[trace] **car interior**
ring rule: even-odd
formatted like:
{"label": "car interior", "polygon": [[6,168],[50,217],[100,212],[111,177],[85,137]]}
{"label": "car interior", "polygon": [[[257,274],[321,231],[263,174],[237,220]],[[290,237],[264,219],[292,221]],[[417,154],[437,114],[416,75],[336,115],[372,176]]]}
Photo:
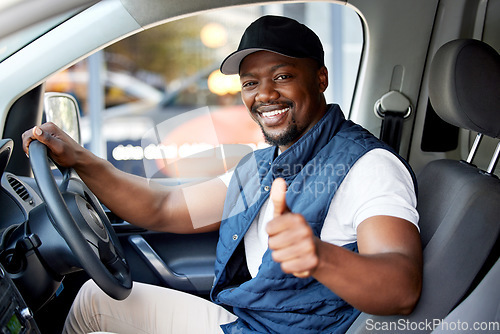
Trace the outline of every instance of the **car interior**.
{"label": "car interior", "polygon": [[[425,323],[426,319],[446,319],[447,314],[457,305],[473,284],[474,280],[480,279],[498,260],[498,242],[499,228],[497,222],[500,181],[492,172],[498,161],[498,149],[494,154],[487,170],[478,169],[472,162],[478,146],[473,146],[467,160],[454,160],[444,159],[431,161],[418,175],[418,209],[420,216],[419,223],[424,254],[424,282],[421,296],[416,308],[405,320],[415,323]],[[500,67],[498,53],[487,44],[473,39],[458,39],[447,43],[440,48],[433,58],[429,80],[429,90],[430,100],[437,114],[449,123],[461,128],[477,132],[479,141],[484,134],[494,138],[498,135],[498,121],[493,120],[496,116],[496,106],[491,103],[497,99],[496,87],[500,84]],[[357,333],[369,332],[363,325],[371,316],[373,321],[386,322],[388,317],[375,317],[368,315],[362,315],[356,320],[361,330],[351,330]],[[398,322],[401,317],[394,317],[392,321]]]}
{"label": "car interior", "polygon": [[[96,154],[107,154],[91,144],[108,125],[108,145],[116,145],[127,158],[119,159],[117,151],[108,151],[109,160],[127,171],[148,177],[163,185],[203,180],[227,169],[259,144],[252,139],[223,142],[220,127],[234,127],[240,134],[252,126],[240,120],[244,112],[237,100],[238,92],[217,96],[208,92],[208,76],[230,50],[226,46],[203,52],[214,56],[194,72],[179,70],[183,66],[190,69],[199,59],[189,52],[202,43],[185,37],[200,20],[213,20],[230,27],[233,46],[240,39],[242,23],[269,12],[301,18],[333,40],[345,38],[345,44],[324,43],[331,62],[344,61],[330,73],[331,103],[340,101],[345,115],[391,145],[411,166],[417,175],[419,224],[424,257],[422,294],[412,314],[384,316],[361,313],[347,333],[412,333],[477,332],[494,333],[500,331],[500,221],[500,186],[498,161],[500,156],[500,0],[340,0],[324,1],[184,0],[104,0],[98,1],[16,0],[0,6],[0,55],[0,168],[1,176],[0,199],[0,326],[2,333],[60,333],[67,313],[80,286],[91,278],[112,298],[125,299],[134,281],[167,287],[207,298],[213,283],[217,232],[186,235],[149,231],[126,222],[102,205],[73,170],[56,166],[47,156],[46,146],[34,141],[28,158],[22,150],[21,133],[48,120],[55,121]],[[127,47],[138,53],[138,36],[177,24],[170,37],[185,48],[178,60],[166,56],[171,45],[163,48],[162,66],[182,74],[166,89],[149,86],[118,108],[104,100],[110,96],[97,91],[92,101],[91,88],[110,93],[127,89],[93,81],[91,76],[83,80],[88,87],[88,102],[66,87],[53,94],[55,77],[86,63],[90,74],[92,61],[109,61],[111,54]],[[213,130],[206,136],[221,139],[213,146],[194,148],[174,163],[156,158],[146,161],[148,145],[162,146],[162,139],[146,137],[139,127],[185,140]],[[201,121],[206,115],[237,115],[224,123],[212,116],[210,127]],[[194,95],[204,95],[196,104],[182,105],[177,101],[192,100]],[[229,160],[207,160],[207,151],[217,157],[225,153]],[[127,74],[139,82],[145,75],[137,70]],[[355,29],[359,40],[341,37]],[[342,76],[351,69],[349,61],[355,63],[349,81]],[[348,15],[355,18],[356,25],[345,24]],[[192,171],[203,170],[208,174],[194,177]],[[346,53],[359,45],[359,55]],[[87,113],[97,102],[97,114]],[[128,135],[125,140],[117,139],[122,131]],[[113,61],[127,63],[115,54]],[[131,156],[143,145],[138,158]],[[153,41],[166,32],[152,34]],[[52,112],[49,100],[56,101]],[[341,47],[344,57],[333,45]]]}

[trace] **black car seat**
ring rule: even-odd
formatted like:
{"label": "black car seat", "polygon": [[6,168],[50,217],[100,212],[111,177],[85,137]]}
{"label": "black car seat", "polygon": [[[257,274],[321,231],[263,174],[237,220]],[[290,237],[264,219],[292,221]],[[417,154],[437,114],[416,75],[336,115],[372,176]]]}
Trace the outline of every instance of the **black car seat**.
{"label": "black car seat", "polygon": [[500,225],[500,180],[493,174],[500,150],[498,145],[487,171],[483,171],[471,164],[482,135],[500,139],[500,56],[493,48],[478,40],[462,39],[449,42],[441,47],[434,56],[430,70],[429,85],[430,100],[437,114],[450,124],[479,133],[466,161],[436,160],[429,163],[417,177],[419,189],[417,208],[419,212],[424,261],[422,294],[414,311],[408,316],[375,316],[362,313],[351,327],[347,333],[430,332],[436,327],[438,321],[446,317],[468,292],[480,273],[485,270],[484,265],[496,257],[494,246],[499,237]]}

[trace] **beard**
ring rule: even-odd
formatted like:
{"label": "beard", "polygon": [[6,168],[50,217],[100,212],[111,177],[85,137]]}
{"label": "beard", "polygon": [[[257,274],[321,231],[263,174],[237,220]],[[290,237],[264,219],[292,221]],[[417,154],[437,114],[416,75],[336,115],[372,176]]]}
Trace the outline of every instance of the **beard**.
{"label": "beard", "polygon": [[258,123],[264,136],[265,142],[273,146],[286,146],[295,142],[299,138],[301,137],[303,131],[299,129],[293,117],[291,124],[281,133],[273,136],[265,131],[261,123]]}
{"label": "beard", "polygon": [[[271,135],[270,133],[266,132],[262,124],[258,121],[257,123],[260,127],[264,137],[265,142],[273,146],[286,146],[293,143],[303,135],[304,129],[299,129],[299,128],[292,114],[291,120],[289,126],[280,133],[275,135]],[[291,109],[293,108],[293,102],[286,100],[284,101],[280,101],[279,104],[283,105]],[[259,104],[252,107],[252,113],[258,113],[258,108],[264,104]]]}

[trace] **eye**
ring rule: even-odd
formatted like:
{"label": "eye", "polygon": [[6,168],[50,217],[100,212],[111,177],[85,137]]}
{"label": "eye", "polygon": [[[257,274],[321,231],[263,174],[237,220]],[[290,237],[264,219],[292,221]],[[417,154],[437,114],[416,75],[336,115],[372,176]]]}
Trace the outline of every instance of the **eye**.
{"label": "eye", "polygon": [[281,74],[275,77],[275,81],[280,81],[288,79],[292,77],[293,76],[285,74]]}
{"label": "eye", "polygon": [[256,85],[256,82],[254,81],[245,81],[247,82],[243,82],[241,86],[243,87],[241,88],[250,88],[255,85]]}

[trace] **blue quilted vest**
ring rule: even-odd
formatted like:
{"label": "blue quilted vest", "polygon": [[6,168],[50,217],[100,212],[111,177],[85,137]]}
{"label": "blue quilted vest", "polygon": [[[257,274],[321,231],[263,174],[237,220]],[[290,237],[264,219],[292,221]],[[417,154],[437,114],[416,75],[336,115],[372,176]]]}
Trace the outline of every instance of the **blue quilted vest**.
{"label": "blue quilted vest", "polygon": [[[221,326],[225,333],[344,333],[360,312],[313,278],[297,278],[282,271],[279,264],[273,261],[269,250],[264,254],[262,264],[256,277],[252,279],[248,272],[244,249],[243,237],[268,197],[273,180],[278,177],[284,178],[288,185],[286,199],[288,207],[294,212],[301,213],[309,223],[315,234],[319,237],[329,206],[336,191],[352,166],[365,153],[375,148],[391,149],[361,127],[345,119],[338,105],[331,105],[328,111],[320,121],[288,149],[275,158],[277,147],[271,147],[256,151],[243,159],[237,167],[229,185],[220,231],[215,268],[215,281],[210,295],[213,301],[229,309],[238,317],[237,321]],[[357,252],[357,243],[343,246]]]}

